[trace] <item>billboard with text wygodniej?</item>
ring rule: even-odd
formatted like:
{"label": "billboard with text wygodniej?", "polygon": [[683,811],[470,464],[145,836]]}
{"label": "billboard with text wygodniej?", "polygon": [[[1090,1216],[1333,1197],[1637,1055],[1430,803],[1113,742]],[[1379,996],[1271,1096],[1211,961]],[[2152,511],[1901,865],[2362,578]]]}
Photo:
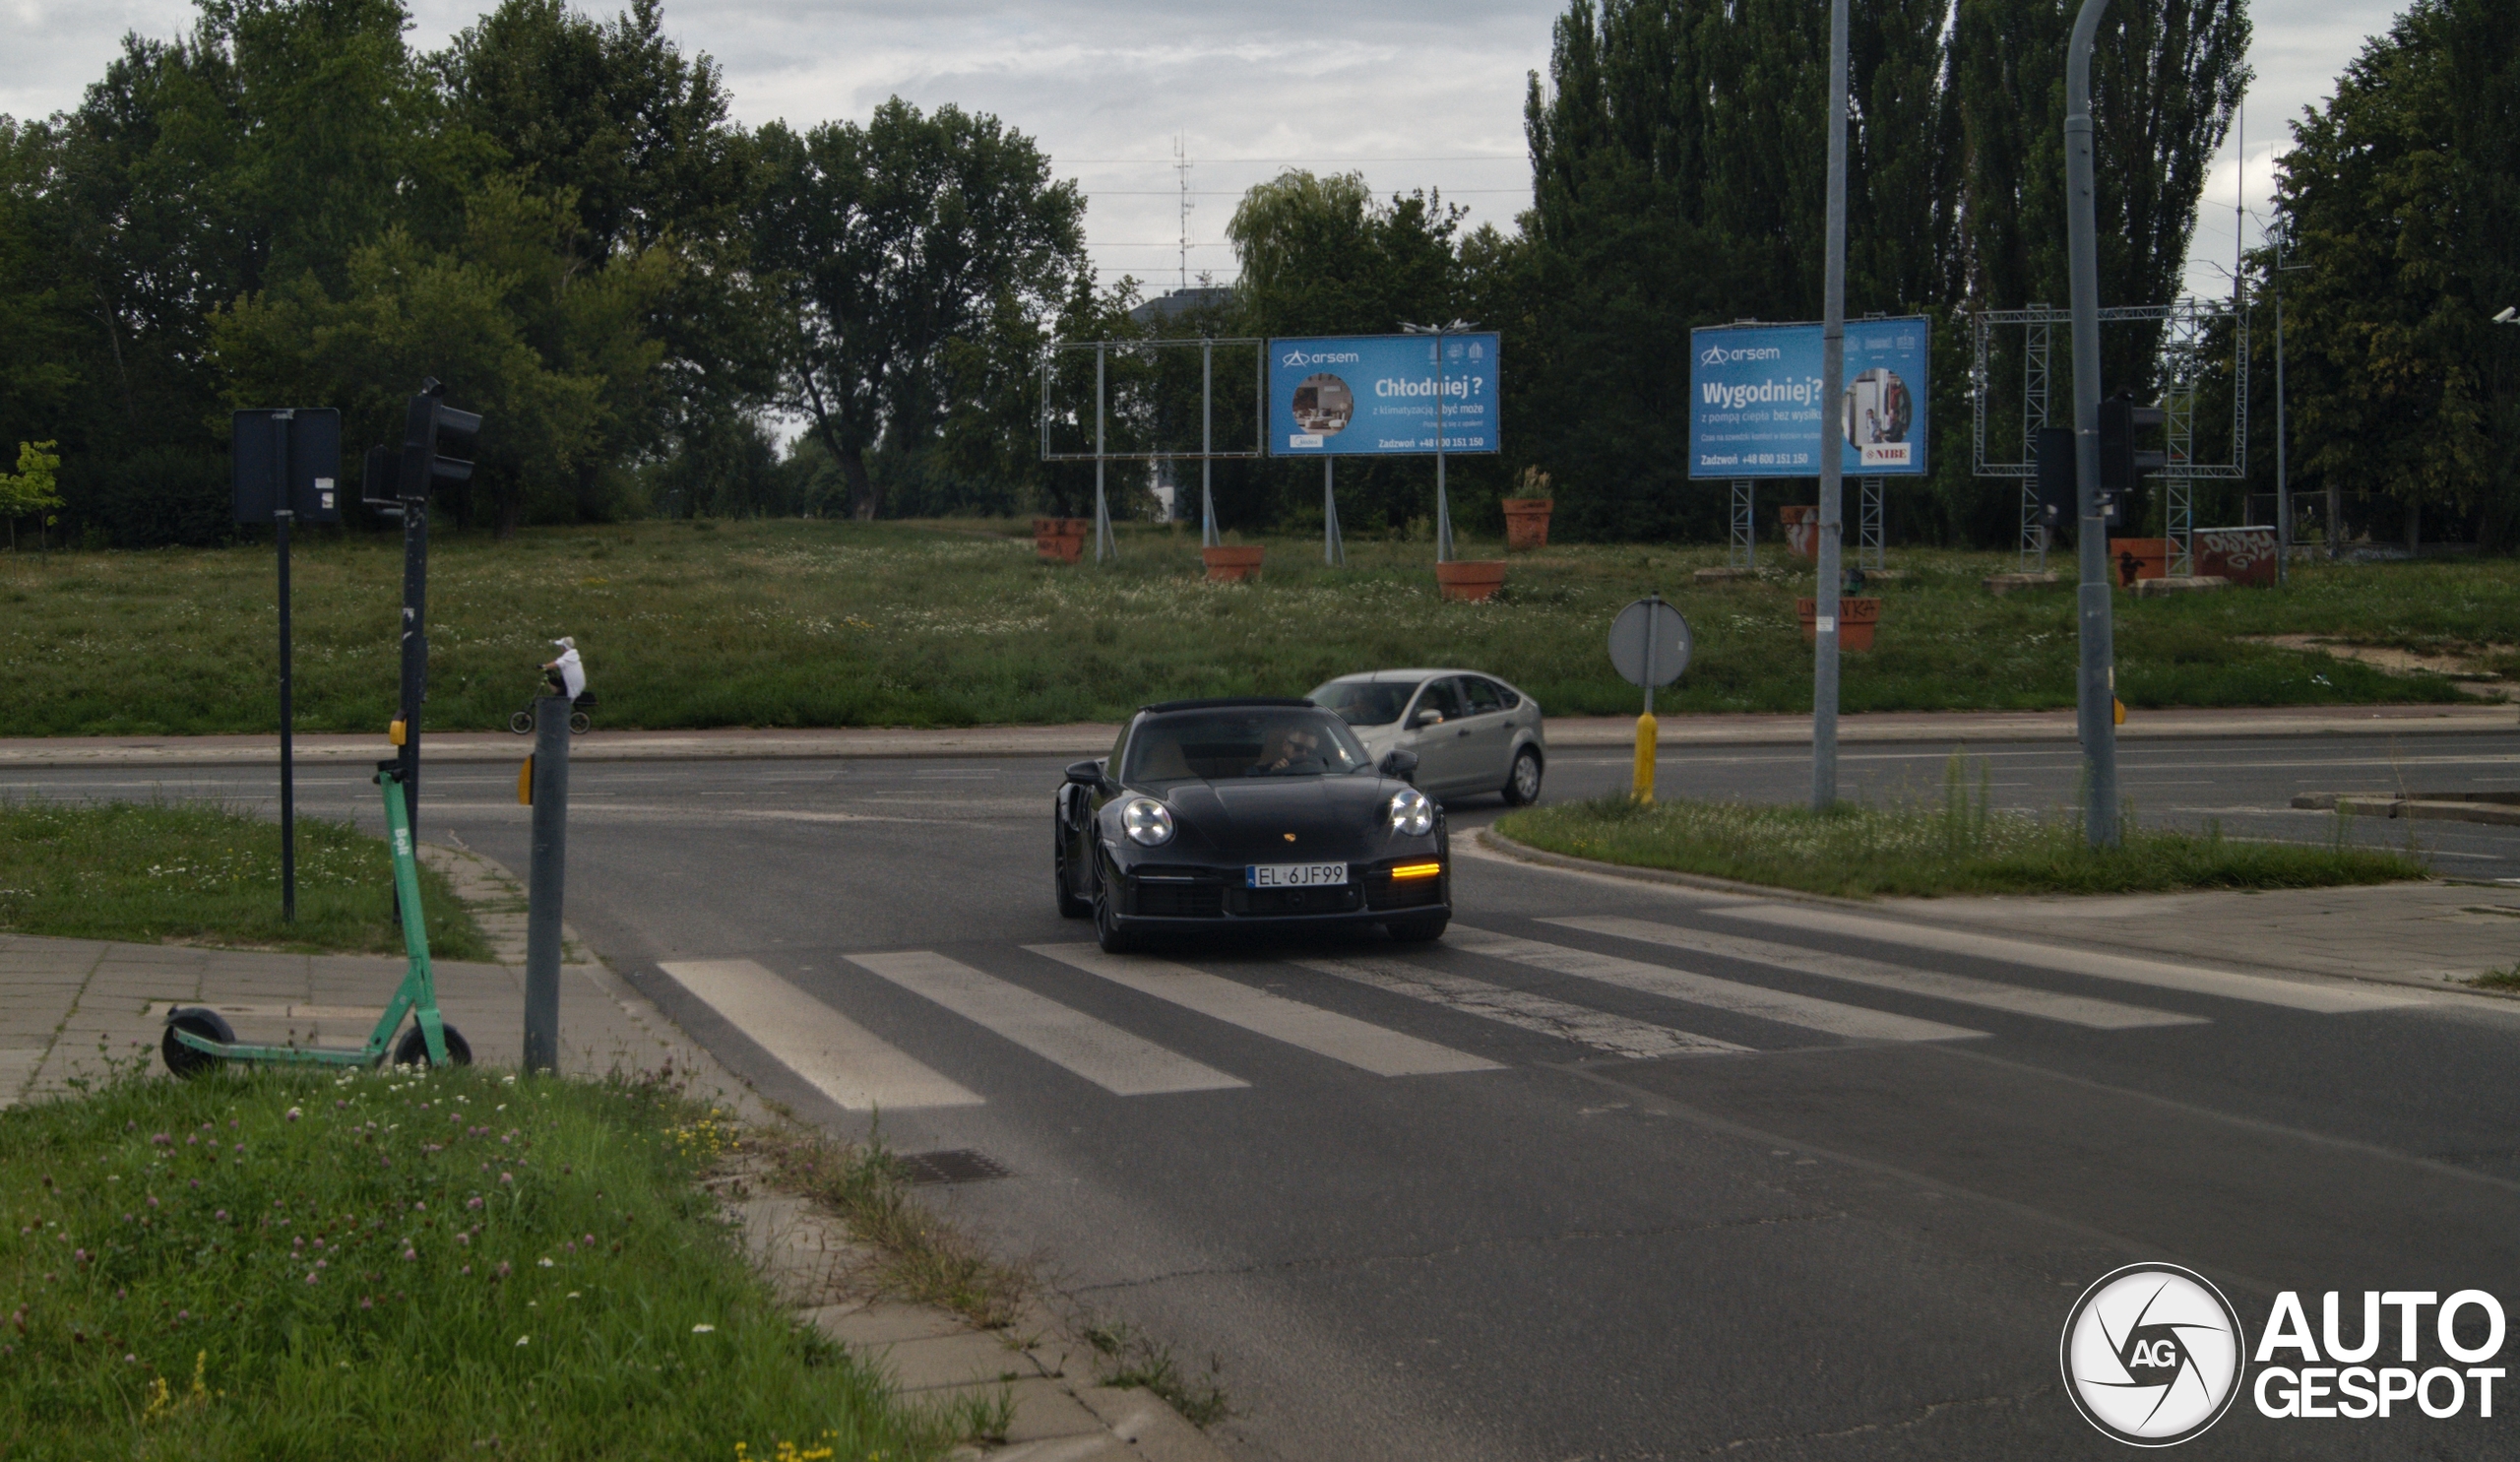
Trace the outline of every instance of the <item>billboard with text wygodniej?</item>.
{"label": "billboard with text wygodniej?", "polygon": [[1395,455],[1433,454],[1440,444],[1446,453],[1497,453],[1498,336],[1492,332],[1459,334],[1282,339],[1270,341],[1270,452],[1276,456]]}
{"label": "billboard with text wygodniej?", "polygon": [[1848,321],[1843,381],[1834,395],[1821,389],[1822,326],[1817,323],[1710,327],[1691,332],[1690,477],[1720,478],[1819,477],[1825,437],[1835,435],[1845,477],[1922,476],[1926,470],[1928,321],[1920,316]]}

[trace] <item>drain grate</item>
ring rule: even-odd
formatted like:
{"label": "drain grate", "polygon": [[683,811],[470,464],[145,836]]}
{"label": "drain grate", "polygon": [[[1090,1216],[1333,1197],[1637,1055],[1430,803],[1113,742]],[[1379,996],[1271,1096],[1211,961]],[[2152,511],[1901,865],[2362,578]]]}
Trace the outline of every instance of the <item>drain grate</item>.
{"label": "drain grate", "polygon": [[911,1182],[914,1184],[954,1183],[1007,1177],[1011,1171],[976,1149],[960,1149],[904,1155],[899,1160],[909,1171]]}

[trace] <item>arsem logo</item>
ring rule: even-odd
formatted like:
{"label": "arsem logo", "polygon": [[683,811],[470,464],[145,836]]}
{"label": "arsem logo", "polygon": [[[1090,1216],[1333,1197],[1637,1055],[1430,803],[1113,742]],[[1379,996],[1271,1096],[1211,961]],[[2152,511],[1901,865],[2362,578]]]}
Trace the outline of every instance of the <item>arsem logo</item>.
{"label": "arsem logo", "polygon": [[1310,364],[1339,363],[1357,363],[1361,357],[1356,351],[1328,351],[1308,352],[1301,350],[1291,350],[1282,357],[1281,366],[1295,367]]}
{"label": "arsem logo", "polygon": [[2191,1439],[2214,1425],[2237,1397],[2246,1345],[2237,1313],[2210,1281],[2175,1265],[2149,1263],[2121,1267],[2090,1286],[2068,1314],[2060,1344],[2060,1364],[2068,1395],[2084,1418],[2105,1434],[2132,1445],[2159,1448]]}
{"label": "arsem logo", "polygon": [[1772,347],[1727,349],[1719,345],[1712,345],[1702,353],[1700,360],[1702,364],[1715,365],[1738,361],[1782,359],[1782,348]]}

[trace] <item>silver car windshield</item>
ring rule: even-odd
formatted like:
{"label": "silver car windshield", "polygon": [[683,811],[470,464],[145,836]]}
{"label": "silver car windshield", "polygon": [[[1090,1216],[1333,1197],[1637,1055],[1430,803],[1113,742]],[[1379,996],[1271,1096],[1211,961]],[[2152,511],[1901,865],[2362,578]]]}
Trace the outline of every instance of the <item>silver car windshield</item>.
{"label": "silver car windshield", "polygon": [[1249,777],[1345,775],[1366,769],[1370,759],[1343,722],[1321,711],[1291,708],[1191,712],[1161,716],[1142,725],[1131,738],[1122,781],[1137,783],[1200,779],[1218,781]]}
{"label": "silver car windshield", "polygon": [[1350,726],[1375,727],[1390,725],[1398,720],[1417,687],[1417,682],[1356,681],[1332,681],[1312,692],[1307,698],[1337,715]]}

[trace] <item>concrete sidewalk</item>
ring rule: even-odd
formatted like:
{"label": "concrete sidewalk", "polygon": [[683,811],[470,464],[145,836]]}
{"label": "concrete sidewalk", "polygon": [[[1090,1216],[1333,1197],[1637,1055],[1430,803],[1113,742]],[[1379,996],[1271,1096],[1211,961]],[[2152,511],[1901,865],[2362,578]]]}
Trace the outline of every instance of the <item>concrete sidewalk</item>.
{"label": "concrete sidewalk", "polygon": [[[574,761],[1049,756],[1080,758],[1103,754],[1116,738],[1117,725],[1079,724],[960,728],[724,729],[675,731],[592,731],[572,742]],[[2520,730],[2520,711],[2508,705],[2442,705],[2132,711],[2119,735],[2128,740],[2319,736],[2378,732],[2412,735]],[[267,735],[0,738],[0,769],[112,766],[168,767],[277,763],[277,734]],[[1841,718],[1840,738],[1850,744],[2075,740],[2074,712],[1864,713]],[[1658,718],[1658,742],[1665,746],[1808,745],[1812,718],[1802,715],[1667,713]],[[520,764],[531,748],[530,738],[492,731],[425,734],[422,754],[431,763]],[[1633,717],[1551,717],[1545,725],[1549,744],[1562,749],[1633,746]],[[300,764],[374,763],[393,751],[382,734],[299,734],[292,749]]]}

